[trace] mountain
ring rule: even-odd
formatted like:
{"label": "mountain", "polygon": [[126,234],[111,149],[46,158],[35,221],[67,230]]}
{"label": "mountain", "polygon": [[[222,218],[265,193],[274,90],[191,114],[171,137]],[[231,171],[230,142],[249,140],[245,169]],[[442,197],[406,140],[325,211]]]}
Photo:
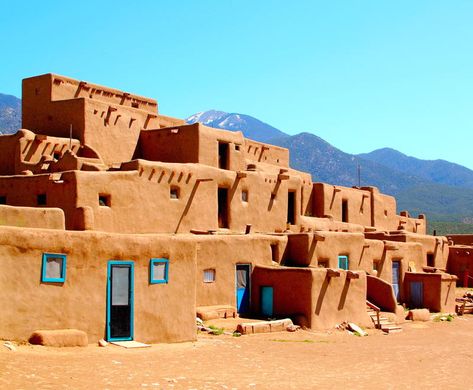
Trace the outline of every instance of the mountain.
{"label": "mountain", "polygon": [[202,112],[200,112],[191,116],[186,119],[186,122],[190,124],[198,122],[210,127],[236,131],[242,131],[246,137],[257,140],[261,142],[267,142],[272,139],[277,138],[287,137],[287,134],[253,117],[247,115],[235,113],[229,113],[213,110]]}
{"label": "mountain", "polygon": [[463,166],[443,160],[423,160],[408,156],[396,150],[389,148],[383,148],[367,153],[357,155],[365,160],[369,160],[383,165],[395,170],[406,173],[413,173],[417,176],[436,183],[448,185],[456,187],[473,188],[473,171]]}
{"label": "mountain", "polygon": [[0,134],[8,134],[15,133],[21,126],[21,100],[13,96],[9,95],[0,94]]}

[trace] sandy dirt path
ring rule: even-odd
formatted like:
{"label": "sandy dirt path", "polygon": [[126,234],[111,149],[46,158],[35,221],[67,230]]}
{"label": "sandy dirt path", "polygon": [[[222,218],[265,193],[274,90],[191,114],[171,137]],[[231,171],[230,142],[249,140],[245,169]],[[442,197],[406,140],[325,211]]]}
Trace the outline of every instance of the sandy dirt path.
{"label": "sandy dirt path", "polygon": [[428,389],[473,389],[473,316],[463,316],[451,322],[407,323],[401,333],[384,336],[380,331],[370,330],[368,337],[358,337],[337,331],[330,333],[300,331],[293,333],[284,332],[237,337],[200,335],[196,342],[156,345],[146,349],[125,349],[110,345],[104,348],[93,345],[85,348],[51,348],[27,345],[19,346],[15,353],[0,346],[0,388],[11,389],[141,389],[145,388],[182,389],[354,389],[362,388],[395,389],[403,388]]}

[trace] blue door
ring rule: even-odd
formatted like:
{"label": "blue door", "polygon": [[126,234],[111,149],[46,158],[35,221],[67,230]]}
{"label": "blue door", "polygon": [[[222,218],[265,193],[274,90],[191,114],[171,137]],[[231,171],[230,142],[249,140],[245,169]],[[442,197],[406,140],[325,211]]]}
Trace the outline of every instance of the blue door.
{"label": "blue door", "polygon": [[250,297],[250,274],[251,264],[236,264],[236,290],[237,312],[240,313],[245,313],[249,311]]}
{"label": "blue door", "polygon": [[111,341],[128,340],[133,340],[133,287],[134,281],[133,262],[129,261],[108,261],[107,305],[107,340]]}
{"label": "blue door", "polygon": [[399,302],[400,300],[400,285],[399,287],[400,281],[400,262],[398,261],[392,261],[392,284],[395,296],[397,301]]}
{"label": "blue door", "polygon": [[410,282],[410,307],[413,308],[422,308],[423,306],[423,282]]}
{"label": "blue door", "polygon": [[273,287],[269,286],[262,286],[261,289],[261,314],[266,317],[272,317],[273,315]]}

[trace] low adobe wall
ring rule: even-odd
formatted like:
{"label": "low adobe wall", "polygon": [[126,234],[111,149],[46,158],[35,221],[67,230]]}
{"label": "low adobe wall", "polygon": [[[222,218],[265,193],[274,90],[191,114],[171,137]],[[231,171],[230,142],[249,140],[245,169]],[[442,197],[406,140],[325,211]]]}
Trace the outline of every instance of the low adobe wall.
{"label": "low adobe wall", "polygon": [[433,312],[455,312],[455,291],[456,277],[445,273],[408,273],[405,274],[404,292],[405,290],[406,301],[409,305],[410,289],[410,282],[421,282],[423,287],[423,307],[428,309]]}
{"label": "low adobe wall", "polygon": [[260,295],[262,286],[273,286],[273,302],[274,315],[280,317],[287,316],[301,322],[300,315],[305,316],[305,325],[313,329],[328,329],[344,321],[350,321],[367,327],[370,323],[366,311],[366,278],[363,273],[359,273],[359,279],[351,279],[347,277],[347,271],[339,270],[339,276],[333,277],[328,276],[333,271],[324,269],[283,267],[285,268],[256,267],[253,273],[252,309],[256,314],[261,312],[261,299]]}
{"label": "low adobe wall", "polygon": [[[107,267],[108,260],[129,260],[134,262],[134,339],[144,342],[175,342],[195,339],[195,263],[196,243],[192,237],[185,236],[173,237],[161,235],[132,235],[17,228],[0,226],[0,268],[5,271],[0,273],[0,305],[2,312],[0,319],[0,338],[25,340],[37,329],[60,329],[73,328],[85,331],[91,343],[105,337],[106,321]],[[42,255],[46,253],[61,253],[67,255],[65,283],[45,283],[41,281]],[[169,282],[165,284],[149,284],[149,268],[150,258],[169,258]]]}
{"label": "low adobe wall", "polygon": [[367,300],[374,304],[380,308],[385,311],[396,313],[397,301],[391,284],[379,278],[367,274]]}
{"label": "low adobe wall", "polygon": [[63,210],[58,208],[44,208],[22,207],[16,207],[4,205],[0,205],[0,225],[35,228],[56,229],[65,230],[65,218]]}

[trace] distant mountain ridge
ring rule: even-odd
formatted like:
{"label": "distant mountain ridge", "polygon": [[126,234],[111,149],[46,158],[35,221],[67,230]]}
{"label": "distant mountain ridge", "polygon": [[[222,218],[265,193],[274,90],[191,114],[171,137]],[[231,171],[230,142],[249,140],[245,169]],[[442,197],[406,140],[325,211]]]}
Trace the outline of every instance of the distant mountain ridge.
{"label": "distant mountain ridge", "polygon": [[211,110],[195,114],[187,118],[186,122],[190,124],[198,122],[210,127],[236,131],[244,131],[246,137],[265,142],[275,138],[287,137],[289,135],[276,128],[248,115],[233,113],[227,113],[222,111],[212,110]]}
{"label": "distant mountain ridge", "polygon": [[368,160],[379,163],[397,171],[407,173],[413,173],[417,176],[433,182],[458,187],[473,188],[473,171],[463,166],[440,159],[436,160],[422,160],[414,157],[408,156],[396,150],[389,148],[382,148],[368,153],[358,154],[359,157]]}
{"label": "distant mountain ridge", "polygon": [[0,134],[8,134],[15,133],[21,126],[21,100],[14,96],[2,94],[0,92]]}

